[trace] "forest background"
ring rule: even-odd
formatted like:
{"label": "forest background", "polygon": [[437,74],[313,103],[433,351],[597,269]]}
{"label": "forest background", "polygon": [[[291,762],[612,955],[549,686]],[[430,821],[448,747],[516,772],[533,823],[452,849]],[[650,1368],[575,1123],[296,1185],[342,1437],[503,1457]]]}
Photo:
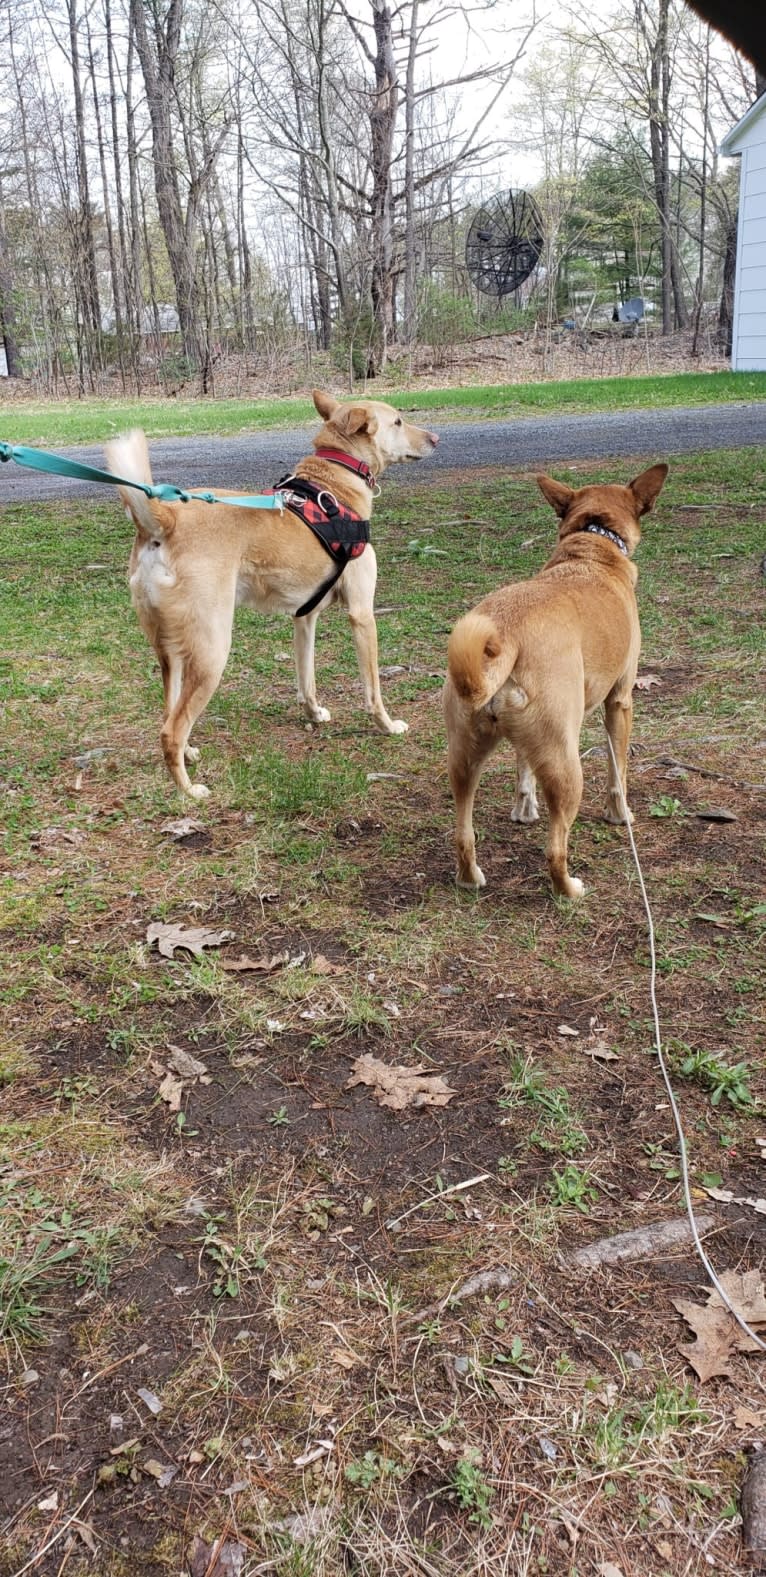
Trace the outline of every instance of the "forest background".
{"label": "forest background", "polygon": [[[0,0],[0,350],[6,353],[1,395],[292,392],[320,373],[350,387],[358,379],[449,381],[496,358],[504,379],[590,371],[657,370],[669,364],[721,364],[729,346],[736,231],[737,161],[719,161],[718,143],[762,89],[751,66],[678,0],[553,7],[544,18],[522,0],[480,0],[472,7],[422,0],[52,0]],[[499,297],[477,291],[466,264],[466,236],[481,205],[524,187],[535,199],[541,249],[538,267],[520,289]],[[646,303],[643,324],[614,323],[615,307],[636,295]]]}

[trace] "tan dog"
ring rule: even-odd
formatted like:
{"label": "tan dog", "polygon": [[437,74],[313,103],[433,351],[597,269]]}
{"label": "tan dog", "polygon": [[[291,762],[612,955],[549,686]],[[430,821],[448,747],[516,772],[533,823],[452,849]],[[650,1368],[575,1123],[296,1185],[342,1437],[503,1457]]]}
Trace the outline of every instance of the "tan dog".
{"label": "tan dog", "polygon": [[583,893],[583,882],[568,874],[568,833],[577,814],[583,787],[578,741],[584,716],[604,702],[606,730],[616,758],[619,783],[609,754],[606,820],[617,824],[623,820],[620,783],[625,794],[627,758],[632,722],[632,696],[640,649],[640,630],[634,589],[638,573],[629,558],[640,540],[639,517],[651,510],[669,469],[658,463],[627,485],[589,486],[576,491],[548,477],[537,477],[538,485],[561,519],[558,544],[545,567],[534,579],[493,592],[458,622],[450,636],[444,702],[448,739],[449,774],[456,807],[457,881],[462,886],[483,887],[486,879],[476,862],[472,815],[475,793],[484,762],[502,738],[510,740],[517,753],[517,791],[511,819],[527,823],[538,820],[536,780],[540,783],[549,813],[548,864],[555,891],[573,899]]}
{"label": "tan dog", "polygon": [[[199,755],[188,743],[190,731],[219,685],[230,650],[235,606],[242,602],[263,611],[295,614],[330,577],[334,563],[305,522],[294,513],[199,502],[160,503],[127,486],[118,490],[137,531],[128,569],[132,596],[140,622],[161,663],[165,702],[161,738],[166,765],[180,789],[198,800],[210,792],[203,783],[190,781],[185,762]],[[300,461],[294,476],[308,479],[364,521],[369,519],[378,476],[392,463],[420,458],[431,452],[439,440],[434,434],[404,422],[396,409],[375,400],[340,404],[330,394],[314,391],[314,404],[324,423],[314,440],[315,448],[326,448],[341,456],[341,461],[312,456]],[[378,566],[370,544],[352,560],[313,610],[294,620],[294,646],[299,700],[314,723],[329,721],[330,714],[317,700],[314,666],[315,627],[319,612],[337,599],[344,605],[350,618],[364,690],[365,707],[382,733],[405,733],[408,724],[390,717],[381,697],[373,606]],[[145,434],[134,432],[107,445],[107,462],[115,474],[152,484]]]}

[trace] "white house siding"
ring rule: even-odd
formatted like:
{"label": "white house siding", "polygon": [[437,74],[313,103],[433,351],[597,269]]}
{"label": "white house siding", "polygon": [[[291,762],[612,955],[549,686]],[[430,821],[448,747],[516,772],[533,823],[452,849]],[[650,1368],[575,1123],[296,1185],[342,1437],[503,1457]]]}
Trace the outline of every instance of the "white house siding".
{"label": "white house siding", "polygon": [[732,349],[732,368],[738,371],[766,371],[766,96],[749,112],[725,140],[722,151],[730,155],[741,154],[739,214]]}

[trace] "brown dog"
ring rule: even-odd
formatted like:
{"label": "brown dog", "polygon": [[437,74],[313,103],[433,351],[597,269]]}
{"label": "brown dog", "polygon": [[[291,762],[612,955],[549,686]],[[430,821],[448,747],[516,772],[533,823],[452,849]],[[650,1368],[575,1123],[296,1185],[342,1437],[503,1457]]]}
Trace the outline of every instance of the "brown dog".
{"label": "brown dog", "polygon": [[[332,587],[333,560],[298,513],[201,502],[160,503],[129,487],[120,487],[121,498],[137,530],[128,571],[132,597],[142,627],[159,659],[166,699],[161,736],[166,765],[180,789],[198,800],[210,792],[203,783],[190,781],[185,763],[199,754],[188,743],[191,729],[218,687],[229,654],[235,605],[242,602],[268,612],[281,611],[295,615],[324,586],[320,600],[294,622],[294,646],[299,700],[314,723],[329,721],[330,714],[317,700],[314,666],[315,627],[319,612],[337,599],[345,606],[351,623],[364,689],[365,706],[379,730],[391,734],[406,732],[407,723],[389,717],[381,696],[373,606],[377,575],[376,557],[371,545],[349,560]],[[328,394],[314,390],[314,404],[324,423],[313,443],[326,454],[303,459],[294,473],[364,523],[369,519],[379,477],[388,465],[428,455],[438,443],[436,435],[405,422],[395,409],[376,400],[341,404]],[[107,462],[115,474],[152,484],[145,434],[134,432],[107,445]]]}
{"label": "brown dog", "polygon": [[509,738],[517,753],[517,791],[511,819],[527,823],[537,820],[536,780],[540,782],[549,813],[548,864],[555,891],[573,899],[583,892],[583,883],[567,869],[568,837],[583,793],[578,741],[584,716],[604,702],[606,730],[616,758],[619,781],[609,754],[606,820],[617,824],[623,820],[620,783],[625,794],[627,757],[632,721],[632,695],[640,649],[640,630],[634,589],[638,573],[629,558],[640,540],[639,518],[653,507],[669,468],[658,463],[626,486],[588,486],[577,491],[548,477],[537,477],[538,485],[561,519],[558,544],[545,567],[534,579],[493,592],[458,622],[450,636],[444,702],[448,741],[449,774],[456,807],[457,881],[462,886],[483,887],[486,879],[476,862],[472,815],[475,793],[485,760],[502,738]]}

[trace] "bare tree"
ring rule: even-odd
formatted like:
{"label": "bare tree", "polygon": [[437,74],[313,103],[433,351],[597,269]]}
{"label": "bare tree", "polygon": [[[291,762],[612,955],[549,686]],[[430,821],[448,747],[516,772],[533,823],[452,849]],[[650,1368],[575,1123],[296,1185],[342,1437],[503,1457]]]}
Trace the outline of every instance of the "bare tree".
{"label": "bare tree", "polygon": [[[208,153],[197,160],[193,128],[180,92],[181,50],[185,0],[130,0],[130,20],[144,82],[152,132],[152,159],[157,207],[173,276],[183,349],[191,365],[197,365],[203,360],[202,305],[197,259],[197,250],[201,203],[230,123],[226,115],[208,146]],[[186,157],[186,168],[182,173],[175,151],[174,125],[179,124]],[[182,197],[182,178],[186,187],[186,201]]]}

